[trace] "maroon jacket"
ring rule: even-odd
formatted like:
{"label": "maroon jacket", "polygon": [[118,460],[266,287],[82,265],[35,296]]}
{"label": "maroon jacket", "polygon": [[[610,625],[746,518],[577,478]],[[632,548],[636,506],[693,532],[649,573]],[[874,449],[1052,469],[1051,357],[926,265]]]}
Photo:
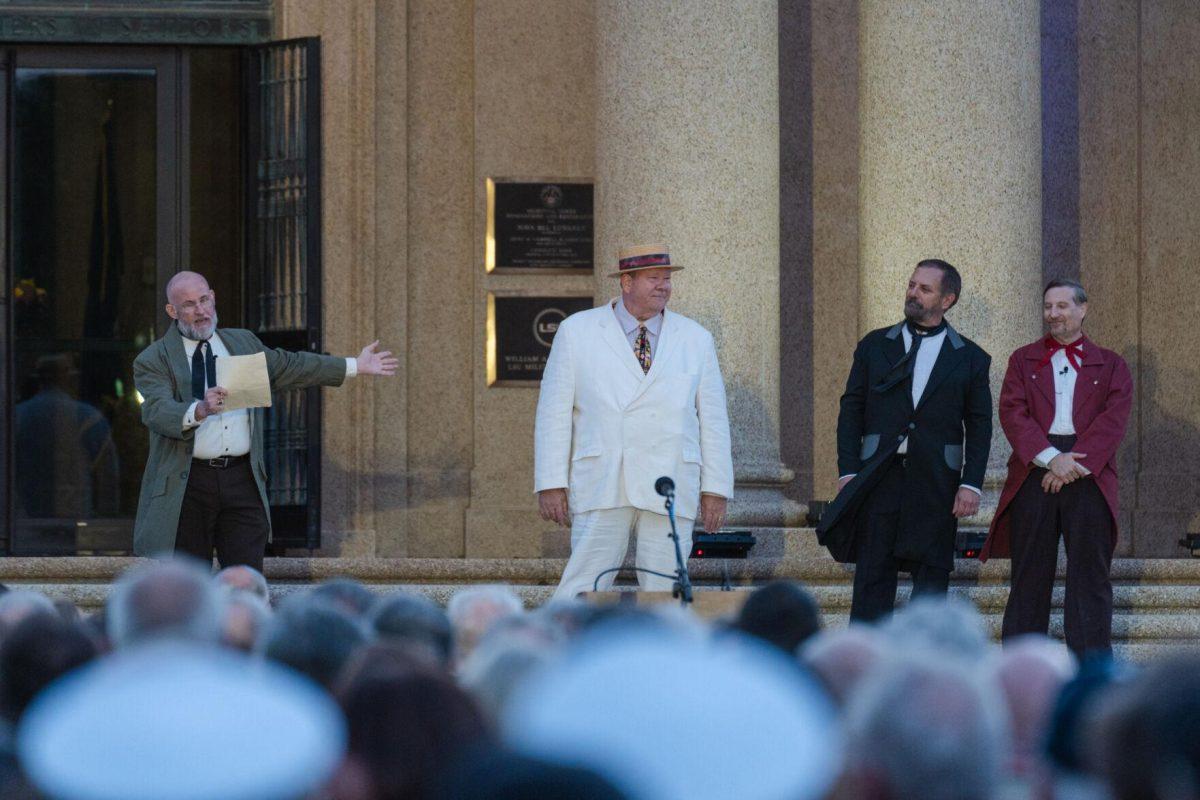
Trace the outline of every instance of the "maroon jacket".
{"label": "maroon jacket", "polygon": [[[1015,350],[1010,358],[999,401],[999,421],[1014,450],[1008,464],[1008,475],[980,559],[985,562],[989,557],[1010,557],[1009,506],[1031,470],[1033,459],[1049,446],[1048,433],[1054,418],[1055,400],[1053,369],[1049,362],[1038,369],[1046,351],[1043,339]],[[1116,353],[1097,346],[1085,336],[1082,341],[1084,354],[1074,390],[1073,418],[1077,439],[1074,451],[1087,454],[1080,462],[1093,474],[1084,480],[1096,480],[1113,516],[1112,534],[1114,547],[1117,538],[1118,480],[1115,463],[1117,450],[1124,436],[1132,402],[1132,377],[1124,359]]]}

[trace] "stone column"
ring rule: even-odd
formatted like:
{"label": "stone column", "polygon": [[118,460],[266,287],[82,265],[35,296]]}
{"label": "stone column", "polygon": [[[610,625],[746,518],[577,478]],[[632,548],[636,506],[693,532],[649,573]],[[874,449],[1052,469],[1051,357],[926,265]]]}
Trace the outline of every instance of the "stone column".
{"label": "stone column", "polygon": [[[947,315],[953,325],[992,355],[992,395],[997,396],[1009,354],[1040,334],[1041,244],[1041,152],[1039,0],[981,3],[972,0],[922,0],[897,4],[888,0],[863,0],[860,4],[860,333],[891,324],[902,318],[903,292],[916,261],[937,256],[957,265],[963,276],[963,300]],[[999,476],[1010,449],[997,423],[989,471],[992,482]]]}
{"label": "stone column", "polygon": [[731,3],[686,0],[664,3],[637,0],[601,0],[596,7],[597,116],[596,143],[598,293],[604,298],[617,295],[616,281],[602,277],[614,267],[618,248],[624,244],[666,242],[675,260],[687,268],[677,276],[671,307],[705,325],[715,337],[728,394],[737,485],[730,519],[741,524],[774,525],[797,524],[801,508],[783,498],[781,487],[792,476],[779,462],[779,165],[777,3],[765,0]]}

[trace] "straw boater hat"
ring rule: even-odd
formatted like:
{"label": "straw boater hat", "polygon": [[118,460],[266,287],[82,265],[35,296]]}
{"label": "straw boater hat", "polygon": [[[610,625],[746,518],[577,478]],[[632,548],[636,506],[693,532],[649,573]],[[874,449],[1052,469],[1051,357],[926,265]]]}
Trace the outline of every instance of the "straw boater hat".
{"label": "straw boater hat", "polygon": [[665,268],[675,271],[684,269],[683,265],[673,265],[670,258],[669,249],[665,244],[652,244],[622,248],[618,254],[618,268],[616,272],[610,273],[608,277],[618,277],[624,274],[649,269]]}

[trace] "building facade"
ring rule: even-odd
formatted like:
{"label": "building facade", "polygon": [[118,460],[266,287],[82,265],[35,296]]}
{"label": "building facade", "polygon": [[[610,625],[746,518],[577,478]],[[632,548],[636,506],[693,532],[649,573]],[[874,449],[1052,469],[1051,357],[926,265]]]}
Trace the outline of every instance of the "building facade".
{"label": "building facade", "polygon": [[[211,275],[224,323],[265,327],[279,343],[350,355],[376,337],[401,357],[397,379],[353,382],[282,410],[296,423],[278,430],[280,488],[293,487],[298,529],[315,525],[321,554],[350,556],[533,557],[562,553],[567,537],[538,519],[532,489],[532,430],[537,388],[488,381],[489,305],[498,297],[614,297],[610,272],[620,245],[664,241],[681,264],[671,305],[714,332],[727,385],[738,486],[730,521],[749,526],[801,526],[806,503],[834,494],[836,408],[856,339],[901,317],[905,281],[917,259],[940,256],[961,268],[965,293],[949,320],[992,354],[995,392],[1011,350],[1040,336],[1041,286],[1055,276],[1080,278],[1091,294],[1088,334],[1127,358],[1138,386],[1122,455],[1121,556],[1186,556],[1177,540],[1200,525],[1195,266],[1200,236],[1200,7],[1186,0],[1011,0],[779,0],[554,0],[295,0],[145,4],[129,1],[98,12],[83,3],[0,3],[0,34],[6,37],[7,259],[5,291],[7,541],[19,552],[22,520],[51,520],[65,552],[120,549],[119,529],[140,476],[135,396],[112,385],[161,320],[161,284],[180,265]],[[594,182],[595,270],[581,275],[487,271],[488,179],[549,177]],[[57,472],[68,499],[33,501],[21,495],[46,448],[30,431],[31,399],[65,374],[68,417]],[[303,305],[290,322],[268,323],[264,297]],[[994,498],[1009,450],[997,428],[989,480]],[[110,520],[112,543],[84,545],[79,531],[102,526]],[[73,86],[79,69],[101,70],[101,85]],[[265,48],[265,42],[308,38],[320,43]],[[118,275],[119,291],[95,276]]]}

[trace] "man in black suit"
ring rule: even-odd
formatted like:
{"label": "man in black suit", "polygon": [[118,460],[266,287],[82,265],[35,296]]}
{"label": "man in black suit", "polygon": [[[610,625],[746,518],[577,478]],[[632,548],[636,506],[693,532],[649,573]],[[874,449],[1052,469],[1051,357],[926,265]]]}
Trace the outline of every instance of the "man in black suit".
{"label": "man in black suit", "polygon": [[892,612],[899,570],[912,573],[914,595],[945,595],[953,562],[957,519],[977,514],[992,434],[992,399],[989,386],[990,356],[973,342],[961,336],[943,318],[961,295],[961,277],[955,268],[944,260],[932,259],[919,262],[907,286],[904,322],[868,333],[857,345],[838,420],[839,492],[818,525],[818,537],[838,561],[856,562],[851,620],[871,621]]}

